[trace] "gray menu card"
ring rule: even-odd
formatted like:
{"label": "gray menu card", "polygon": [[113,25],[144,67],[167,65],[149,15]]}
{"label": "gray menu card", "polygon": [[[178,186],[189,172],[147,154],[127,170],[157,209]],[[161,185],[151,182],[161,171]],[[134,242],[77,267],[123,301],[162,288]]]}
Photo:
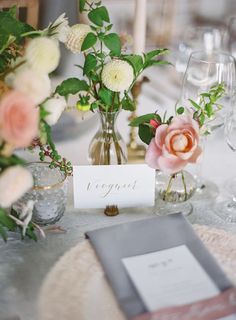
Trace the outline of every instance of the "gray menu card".
{"label": "gray menu card", "polygon": [[120,306],[127,318],[131,318],[145,312],[149,311],[140,296],[129,276],[122,261],[122,259],[146,254],[180,246],[185,245],[220,291],[224,291],[232,286],[231,282],[226,277],[216,262],[195,233],[191,226],[182,214],[178,213],[162,217],[155,217],[139,221],[131,222],[87,232],[86,236],[89,238],[104,269],[106,275],[115,294]]}

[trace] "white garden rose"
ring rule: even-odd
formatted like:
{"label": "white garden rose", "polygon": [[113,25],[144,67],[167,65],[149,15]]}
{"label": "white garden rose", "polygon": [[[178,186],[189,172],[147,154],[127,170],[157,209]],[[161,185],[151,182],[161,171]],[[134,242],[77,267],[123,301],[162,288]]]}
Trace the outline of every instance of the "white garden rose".
{"label": "white garden rose", "polygon": [[76,24],[70,28],[70,30],[67,36],[66,47],[74,53],[80,53],[81,51],[81,47],[84,40],[88,33],[91,32],[91,29],[89,25],[83,24]]}
{"label": "white garden rose", "polygon": [[133,69],[129,63],[125,61],[119,60],[115,60],[106,64],[103,69],[101,77],[102,77],[102,81],[105,86],[112,91],[117,92],[128,90],[134,79],[134,74]]}
{"label": "white garden rose", "polygon": [[0,207],[4,208],[8,208],[9,207],[15,202],[23,196],[25,192],[27,192],[33,185],[33,178],[30,172],[26,169],[21,166],[16,165],[18,166],[13,166],[6,169],[0,176]]}
{"label": "white garden rose", "polygon": [[52,29],[51,38],[53,38],[58,40],[61,42],[65,43],[67,39],[68,34],[70,30],[70,28],[68,24],[68,19],[65,15],[65,13],[63,13],[50,25],[49,26],[51,31]]}
{"label": "white garden rose", "polygon": [[45,121],[50,125],[52,125],[56,124],[60,117],[63,111],[65,110],[66,106],[66,102],[65,98],[61,97],[59,98],[53,98],[49,99],[43,104],[44,108],[50,114],[45,117]]}
{"label": "white garden rose", "polygon": [[37,73],[41,73],[46,74],[50,73],[56,69],[59,63],[60,58],[60,54],[59,45],[57,40],[46,37],[39,37],[30,41],[30,42],[26,48],[26,50],[25,57],[28,63]]}
{"label": "white garden rose", "polygon": [[33,69],[26,68],[22,68],[18,70],[17,70],[12,79],[12,84],[13,88],[26,94],[32,99],[35,104],[39,104],[41,103],[50,95],[51,91],[51,83],[49,78],[47,74],[35,73]]}

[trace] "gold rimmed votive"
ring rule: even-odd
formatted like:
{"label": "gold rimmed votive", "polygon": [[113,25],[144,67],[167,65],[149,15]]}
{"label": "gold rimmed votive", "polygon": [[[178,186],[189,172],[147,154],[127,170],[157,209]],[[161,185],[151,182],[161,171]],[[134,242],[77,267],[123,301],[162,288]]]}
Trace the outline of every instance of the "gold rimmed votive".
{"label": "gold rimmed votive", "polygon": [[34,185],[32,189],[27,192],[16,204],[17,211],[26,204],[29,200],[33,200],[34,204],[32,220],[38,224],[41,225],[53,224],[61,218],[64,212],[66,207],[67,197],[67,175],[58,168],[49,168],[49,162],[33,162],[27,164],[26,167],[31,173],[33,177],[34,181]]}

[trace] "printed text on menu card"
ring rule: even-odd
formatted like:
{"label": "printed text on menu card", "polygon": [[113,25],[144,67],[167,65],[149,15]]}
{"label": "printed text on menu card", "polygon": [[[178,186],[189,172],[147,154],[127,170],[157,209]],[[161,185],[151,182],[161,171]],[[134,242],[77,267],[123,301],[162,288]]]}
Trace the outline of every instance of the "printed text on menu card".
{"label": "printed text on menu card", "polygon": [[162,308],[177,305],[182,305],[209,298],[216,296],[219,292],[219,290],[185,244],[180,246],[160,251],[132,257],[121,259],[130,277],[148,310],[152,312]]}

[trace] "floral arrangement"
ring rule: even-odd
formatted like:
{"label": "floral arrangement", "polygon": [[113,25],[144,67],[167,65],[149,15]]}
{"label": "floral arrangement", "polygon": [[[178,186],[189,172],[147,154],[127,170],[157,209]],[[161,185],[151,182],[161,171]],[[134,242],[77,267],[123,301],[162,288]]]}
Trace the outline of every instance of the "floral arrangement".
{"label": "floral arrangement", "polygon": [[71,174],[72,170],[71,164],[59,156],[51,137],[51,125],[56,123],[66,106],[65,98],[58,96],[51,96],[51,83],[49,75],[59,65],[60,53],[58,40],[63,40],[61,36],[68,23],[63,14],[55,22],[50,24],[45,30],[34,30],[31,26],[16,19],[16,9],[12,8],[8,11],[0,11],[0,234],[5,241],[7,237],[6,230],[21,232],[22,237],[27,236],[36,240],[35,228],[41,230],[36,224],[31,221],[32,215],[32,210],[23,209],[21,215],[9,209],[19,198],[33,186],[33,178],[24,166],[25,162],[13,152],[18,148],[34,148],[39,147],[41,160],[49,158],[51,167],[58,167],[67,174]]}
{"label": "floral arrangement", "polygon": [[81,13],[86,13],[91,25],[82,24],[78,24],[71,26],[67,34],[65,44],[68,49],[76,54],[83,54],[84,58],[84,65],[77,65],[83,72],[83,79],[71,78],[64,81],[56,88],[56,93],[62,96],[74,95],[78,98],[76,106],[78,110],[85,111],[98,109],[107,112],[115,112],[121,108],[125,110],[133,111],[135,108],[135,103],[130,95],[131,90],[143,71],[151,66],[167,64],[169,62],[162,60],[156,58],[160,56],[168,53],[168,49],[157,49],[142,55],[131,54],[127,54],[122,46],[122,41],[118,34],[111,32],[112,27],[107,9],[103,6],[101,1],[95,1],[79,0],[79,8]]}
{"label": "floral arrangement", "polygon": [[72,96],[77,100],[74,107],[81,113],[96,110],[100,112],[101,122],[104,124],[101,139],[98,132],[98,141],[96,146],[95,138],[90,144],[89,149],[89,157],[92,164],[101,164],[105,165],[114,164],[121,164],[127,161],[126,156],[125,143],[117,138],[114,127],[117,112],[122,110],[134,111],[136,107],[136,101],[132,96],[131,91],[145,69],[154,66],[168,64],[168,62],[157,58],[169,52],[164,48],[154,50],[140,55],[136,54],[127,54],[126,41],[124,36],[111,31],[112,27],[108,11],[101,1],[79,0],[79,11],[87,16],[90,24],[78,24],[71,26],[65,35],[66,40],[65,43],[66,48],[75,54],[81,54],[83,63],[76,65],[82,72],[82,78],[71,78],[64,80],[56,89],[54,93],[66,98]]}
{"label": "floral arrangement", "polygon": [[139,136],[144,143],[148,144],[145,160],[148,165],[153,168],[164,172],[173,176],[184,168],[189,163],[195,163],[199,160],[202,153],[202,150],[199,144],[201,134],[206,135],[210,133],[207,124],[216,114],[222,107],[218,102],[221,97],[225,94],[224,84],[222,83],[211,87],[209,91],[201,93],[197,103],[190,98],[189,101],[192,107],[188,108],[183,106],[176,107],[176,115],[167,118],[166,112],[162,118],[158,113],[147,114],[136,118],[129,125],[139,127]]}

